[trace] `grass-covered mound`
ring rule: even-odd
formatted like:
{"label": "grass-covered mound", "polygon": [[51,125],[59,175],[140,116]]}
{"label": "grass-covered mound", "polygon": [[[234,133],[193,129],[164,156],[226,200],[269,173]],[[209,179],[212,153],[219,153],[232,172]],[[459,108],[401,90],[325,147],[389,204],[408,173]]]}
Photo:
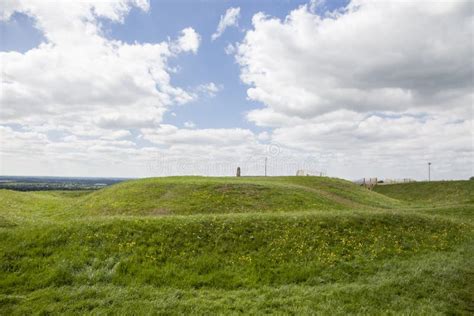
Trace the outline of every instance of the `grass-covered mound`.
{"label": "grass-covered mound", "polygon": [[376,277],[383,265],[397,265],[417,257],[421,259],[430,253],[447,251],[466,240],[469,226],[413,215],[402,215],[370,212],[340,215],[301,213],[290,215],[250,214],[218,216],[198,216],[138,219],[130,220],[123,219],[71,222],[58,225],[46,224],[35,227],[5,229],[0,232],[1,273],[0,282],[5,301],[14,300],[21,304],[28,303],[30,299],[20,299],[26,294],[56,288],[78,289],[85,286],[100,289],[109,286],[124,288],[146,286],[194,291],[201,288],[212,291],[220,290],[259,289],[263,287],[301,286],[305,288],[337,283],[350,285],[365,284],[364,280],[372,278],[377,282],[384,282]]}
{"label": "grass-covered mound", "polygon": [[460,204],[465,203],[470,204],[474,204],[474,181],[443,181],[421,182],[406,183],[375,186],[374,191],[396,199],[416,204],[417,203],[422,205],[431,204],[444,204]]}
{"label": "grass-covered mound", "polygon": [[77,217],[81,215],[72,206],[77,204],[83,196],[90,194],[91,191],[39,191],[23,192],[1,189],[0,192],[0,223],[2,217],[7,221],[18,224],[27,222],[32,223],[48,222],[52,220],[57,220],[65,218]]}
{"label": "grass-covered mound", "polygon": [[[458,203],[451,193],[426,203],[420,198],[415,201],[410,197],[401,201],[393,194],[387,197],[342,180],[310,177],[239,178],[176,177],[125,182],[96,192],[17,192],[0,190],[0,314],[141,314],[318,314],[468,314],[472,312],[474,272],[471,262],[474,255],[473,208],[467,198]],[[390,190],[391,186],[379,186],[384,190]],[[468,187],[464,196],[472,193]]]}
{"label": "grass-covered mound", "polygon": [[335,210],[374,207],[393,207],[398,203],[394,200],[369,191],[343,180],[318,177],[265,177],[221,178],[199,177],[170,177],[168,178],[154,178],[123,182],[84,197],[78,207],[87,214],[100,215],[153,215],[186,214],[231,213],[256,212],[282,212],[308,210]]}

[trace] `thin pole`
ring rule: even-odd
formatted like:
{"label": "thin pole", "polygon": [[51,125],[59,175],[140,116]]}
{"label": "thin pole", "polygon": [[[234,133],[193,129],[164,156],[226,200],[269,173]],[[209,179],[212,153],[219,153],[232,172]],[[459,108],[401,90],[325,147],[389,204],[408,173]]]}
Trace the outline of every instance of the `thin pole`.
{"label": "thin pole", "polygon": [[430,182],[431,181],[430,170],[431,162],[428,162],[428,174],[429,178],[428,181]]}
{"label": "thin pole", "polygon": [[265,178],[267,175],[267,157],[265,157],[265,173],[264,171],[265,174]]}

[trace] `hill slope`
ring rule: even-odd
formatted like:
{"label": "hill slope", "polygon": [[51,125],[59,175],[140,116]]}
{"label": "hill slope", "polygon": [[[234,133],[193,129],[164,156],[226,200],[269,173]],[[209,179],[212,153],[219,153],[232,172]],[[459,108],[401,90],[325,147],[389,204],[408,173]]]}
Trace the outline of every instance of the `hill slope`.
{"label": "hill slope", "polygon": [[[384,311],[418,314],[465,307],[461,295],[469,265],[467,258],[472,252],[454,250],[468,240],[469,226],[416,215],[362,212],[351,214],[307,213],[212,215],[145,218],[85,220],[56,224],[44,224],[0,229],[0,290],[1,313],[9,314],[13,312],[27,314],[37,311],[61,313],[111,312],[112,306],[115,311],[147,313],[153,310],[194,313],[231,313],[233,308],[238,308],[243,312],[268,308],[268,312],[338,311],[348,313],[366,304],[366,310],[375,314]],[[122,301],[132,304],[135,299],[150,296],[142,291],[147,287],[152,294],[168,296],[168,303],[160,296],[144,302],[134,311]],[[260,300],[266,301],[275,294],[284,300],[265,307]],[[256,297],[242,296],[245,291],[252,291]],[[394,296],[401,304],[390,305]],[[438,275],[447,274],[439,285]],[[318,304],[308,305],[310,296]],[[218,297],[220,302],[208,303]],[[202,301],[192,299],[201,295]],[[420,297],[429,298],[425,303]]]}
{"label": "hill slope", "polygon": [[186,214],[233,213],[256,212],[282,212],[308,210],[333,210],[370,208],[377,207],[389,208],[398,205],[397,201],[367,190],[344,180],[318,177],[264,177],[222,178],[200,177],[171,177],[167,178],[153,178],[124,182],[96,192],[83,198],[80,204],[76,206],[90,215],[153,215]]}
{"label": "hill slope", "polygon": [[[311,177],[233,178],[173,177],[124,182],[96,192],[15,192],[0,189],[0,314],[11,315],[37,314],[119,314],[123,315],[152,314],[342,314],[467,314],[471,312],[474,273],[471,262],[473,255],[473,222],[464,221],[474,213],[468,198],[460,199],[466,203],[445,202],[459,200],[452,192],[427,205],[421,198],[407,197],[408,204],[365,189],[343,180]],[[438,193],[462,191],[465,197],[471,193],[468,189],[445,189]],[[434,216],[423,208],[443,211],[444,216]],[[398,192],[405,189],[386,186],[383,190]]]}
{"label": "hill slope", "polygon": [[375,186],[374,191],[385,195],[395,199],[413,203],[426,204],[426,203],[439,205],[442,204],[462,204],[460,203],[474,204],[474,181],[443,181],[421,182],[406,183]]}
{"label": "hill slope", "polygon": [[5,221],[9,221],[14,223],[31,222],[35,223],[49,221],[52,219],[67,218],[73,216],[77,216],[76,212],[68,210],[72,205],[80,201],[80,197],[85,196],[92,191],[38,191],[22,192],[3,189],[0,189],[0,218],[4,218]]}

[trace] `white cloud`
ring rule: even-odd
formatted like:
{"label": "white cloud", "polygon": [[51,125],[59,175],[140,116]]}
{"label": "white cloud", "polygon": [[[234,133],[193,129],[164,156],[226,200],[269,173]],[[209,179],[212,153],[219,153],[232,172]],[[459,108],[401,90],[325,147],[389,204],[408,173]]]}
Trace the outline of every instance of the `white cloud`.
{"label": "white cloud", "polygon": [[96,22],[98,18],[105,18],[115,22],[121,22],[133,6],[145,11],[149,10],[149,3],[145,0],[130,0],[96,1],[89,0],[79,1],[52,1],[30,0],[7,0],[1,16],[3,20],[8,20],[14,12],[24,13],[32,17],[36,20],[36,27],[42,31],[49,42],[64,46],[87,42],[91,44],[100,42],[99,33],[100,26]]}
{"label": "white cloud", "polygon": [[191,28],[184,29],[181,36],[176,41],[151,44],[129,44],[103,37],[98,18],[104,17],[120,23],[133,4],[144,10],[148,10],[148,3],[143,1],[128,1],[124,0],[95,3],[90,1],[43,2],[33,1],[19,1],[16,10],[34,17],[38,28],[43,32],[47,40],[39,46],[24,53],[12,52],[0,52],[2,63],[2,88],[0,98],[2,108],[0,118],[4,123],[37,124],[50,123],[87,126],[91,129],[98,128],[126,128],[156,125],[170,106],[189,102],[195,99],[194,94],[172,85],[168,68],[168,60],[180,52],[196,52],[199,45],[199,35]]}
{"label": "white cloud", "polygon": [[270,134],[267,132],[266,131],[259,133],[257,136],[258,140],[263,141],[268,141],[270,138]]}
{"label": "white cloud", "polygon": [[251,87],[247,91],[248,99],[262,103],[265,107],[247,112],[247,118],[259,126],[273,127],[272,141],[319,158],[334,175],[350,177],[369,175],[424,178],[426,160],[435,160],[438,167],[438,178],[466,178],[473,173],[472,119],[473,77],[473,11],[469,1],[440,2],[403,2],[355,0],[344,9],[318,16],[315,12],[319,1],[295,9],[284,19],[273,18],[260,13],[253,16],[253,29],[247,31],[244,39],[237,47],[236,58],[241,67],[241,80]]}
{"label": "white cloud", "polygon": [[[118,174],[124,176],[133,176],[139,173],[146,158],[146,149],[137,149],[132,142],[124,139],[127,135],[128,131],[116,131],[105,133],[100,137],[91,138],[71,135],[64,137],[58,141],[53,141],[48,138],[45,133],[29,130],[18,131],[8,127],[0,126],[0,148],[2,149],[0,157],[0,169],[3,174],[36,175],[54,175],[77,176],[92,175],[113,176]],[[126,167],[117,172],[117,165],[121,165]]]}
{"label": "white cloud", "polygon": [[238,25],[238,20],[240,17],[240,7],[232,7],[228,9],[227,9],[224,15],[220,17],[220,19],[216,32],[211,36],[211,40],[213,41],[215,40],[223,34],[227,27],[236,26]]}
{"label": "white cloud", "polygon": [[235,53],[236,52],[236,48],[233,44],[229,43],[224,49],[224,50],[227,55],[231,55]]}
{"label": "white cloud", "polygon": [[409,115],[365,114],[343,111],[338,111],[323,115],[317,118],[295,126],[287,125],[275,129],[272,136],[272,141],[284,144],[295,150],[299,150],[309,153],[316,157],[324,156],[326,160],[324,164],[333,175],[356,178],[363,176],[382,176],[398,178],[411,177],[422,179],[426,178],[426,170],[425,165],[427,161],[434,161],[437,169],[436,179],[457,178],[467,178],[473,171],[472,159],[473,155],[471,141],[472,119],[458,121],[455,116],[437,115],[429,115],[425,117],[418,117]]}
{"label": "white cloud", "polygon": [[120,24],[133,6],[145,11],[149,9],[149,2],[140,0],[124,0],[97,2],[91,1],[35,1],[21,0],[7,2],[1,18],[7,20],[17,11],[33,18],[36,27],[43,33],[45,41],[38,46],[24,53],[14,52],[0,52],[2,67],[2,88],[0,92],[0,119],[1,139],[0,172],[6,174],[107,175],[123,175],[129,176],[144,175],[144,161],[156,152],[157,148],[150,149],[147,142],[135,134],[138,129],[159,126],[165,112],[175,105],[182,104],[195,100],[196,93],[174,86],[171,82],[169,60],[184,52],[197,53],[200,37],[192,28],[185,28],[177,39],[159,43],[130,44],[104,37],[100,19],[107,19]]}
{"label": "white cloud", "polygon": [[130,131],[128,130],[114,130],[113,132],[103,135],[100,137],[101,139],[110,140],[117,140],[124,139],[131,136],[132,135]]}
{"label": "white cloud", "polygon": [[472,92],[472,12],[468,1],[426,3],[422,1],[400,2],[361,0],[352,2],[345,11],[324,18],[310,12],[306,5],[292,11],[283,21],[257,13],[253,18],[254,29],[247,32],[245,38],[238,47],[237,59],[242,68],[241,79],[249,85],[248,96],[251,100],[259,101],[275,111],[286,115],[306,118],[341,109],[363,112],[375,110],[382,111],[402,111],[415,108],[422,110],[455,106],[465,106],[466,96]]}
{"label": "white cloud", "polygon": [[141,44],[128,44],[103,37],[98,18],[103,17],[120,23],[133,5],[147,11],[149,4],[145,1],[124,1],[95,2],[90,1],[64,2],[17,1],[3,17],[7,18],[15,11],[24,13],[33,17],[38,28],[45,34],[46,42],[24,53],[12,52],[0,52],[2,63],[2,86],[0,100],[2,107],[0,119],[4,123],[25,124],[31,126],[48,125],[65,126],[70,129],[80,125],[87,130],[97,130],[101,128],[136,128],[156,125],[170,106],[190,102],[195,98],[194,94],[172,85],[168,71],[168,60],[180,52],[196,52],[199,45],[199,35],[191,28],[183,29],[181,37],[171,43]]}
{"label": "white cloud", "polygon": [[255,135],[250,130],[237,128],[233,129],[180,129],[172,125],[161,124],[159,128],[151,129],[142,129],[145,139],[147,139],[158,144],[165,144],[171,146],[183,144],[190,146],[200,146],[204,145],[217,146],[223,146],[244,145],[255,142]]}
{"label": "white cloud", "polygon": [[316,10],[324,6],[326,2],[326,0],[310,0],[309,3],[309,11],[313,13],[316,13]]}
{"label": "white cloud", "polygon": [[[261,102],[262,107],[247,112],[247,119],[259,126],[271,128],[259,133],[243,128],[195,128],[192,121],[186,122],[183,128],[163,123],[162,116],[175,105],[190,102],[203,95],[213,97],[223,86],[213,82],[198,85],[189,91],[173,85],[171,77],[179,66],[170,67],[170,60],[181,53],[197,53],[201,37],[191,28],[187,28],[175,39],[160,43],[128,44],[104,37],[98,18],[105,18],[120,23],[133,5],[147,11],[147,1],[94,2],[87,1],[49,2],[9,1],[1,15],[5,19],[18,10],[32,16],[47,40],[27,53],[1,52],[2,76],[0,123],[0,174],[135,176],[186,174],[233,175],[238,164],[245,174],[263,174],[263,157],[269,157],[269,174],[293,174],[298,169],[319,169],[332,176],[359,178],[364,176],[425,178],[427,160],[433,161],[433,178],[465,178],[473,174],[472,120],[473,76],[472,15],[468,2],[402,3],[354,1],[345,9],[319,16],[307,5],[290,12],[287,18],[281,20],[258,14],[253,17],[254,28],[246,32],[245,39],[228,52],[236,54],[243,82],[249,86],[248,99]],[[222,21],[222,32],[229,25]]]}
{"label": "white cloud", "polygon": [[17,7],[19,7],[19,1],[17,0],[5,0],[4,2],[3,0],[2,7],[0,13],[0,21],[8,21],[14,12]]}
{"label": "white cloud", "polygon": [[195,127],[196,126],[194,122],[190,121],[185,121],[187,122],[183,122],[185,123],[183,124],[185,128],[191,129]]}
{"label": "white cloud", "polygon": [[197,53],[200,43],[201,37],[193,28],[189,27],[187,28],[186,28],[181,31],[181,35],[177,40],[173,46],[177,53],[178,52],[191,52],[195,54]]}
{"label": "white cloud", "polygon": [[197,87],[197,91],[206,95],[209,97],[215,97],[219,91],[220,91],[223,89],[223,85],[216,85],[215,83],[211,82],[210,83],[204,84],[202,84]]}

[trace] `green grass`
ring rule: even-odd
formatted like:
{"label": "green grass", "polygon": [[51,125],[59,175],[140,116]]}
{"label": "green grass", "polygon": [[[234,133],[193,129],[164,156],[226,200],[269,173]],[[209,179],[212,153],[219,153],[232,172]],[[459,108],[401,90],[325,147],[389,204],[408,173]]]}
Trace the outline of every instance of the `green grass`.
{"label": "green grass", "polygon": [[466,182],[437,183],[443,187],[433,200],[415,192],[420,185],[420,190],[429,191],[423,183],[410,184],[411,188],[403,200],[398,197],[405,188],[386,186],[375,189],[388,196],[366,190],[343,180],[315,177],[231,178],[174,177],[123,182],[96,192],[27,192],[0,190],[0,314],[152,314],[316,314],[469,314],[473,312],[474,270],[471,263],[474,253],[472,187],[462,187]]}
{"label": "green grass", "polygon": [[296,211],[322,209],[326,210],[361,209],[377,207],[393,207],[399,203],[382,195],[372,193],[347,181],[338,179],[307,177],[283,177],[267,178],[263,177],[223,178],[193,177],[171,177],[169,178],[157,178],[134,181],[127,181],[85,196],[78,207],[89,215],[154,215],[187,214],[235,213],[258,212],[292,212]]}
{"label": "green grass", "polygon": [[63,194],[51,191],[35,192],[21,192],[2,189],[0,192],[0,214],[4,219],[18,224],[26,222],[35,223],[49,221],[50,217],[54,217],[64,212],[67,206],[77,200],[71,196],[69,192]]}
{"label": "green grass", "polygon": [[356,314],[373,315],[390,314],[419,315],[468,314],[473,312],[465,307],[471,299],[473,288],[471,263],[465,252],[472,254],[474,250],[463,247],[453,252],[438,252],[404,260],[387,260],[381,265],[376,273],[360,276],[355,282],[342,282],[324,283],[314,286],[301,284],[297,285],[269,286],[264,285],[257,288],[244,288],[229,290],[213,288],[184,289],[137,284],[126,286],[107,284],[54,286],[30,292],[26,295],[5,295],[0,301],[5,314],[66,314],[111,314],[125,315],[176,314],[246,314],[259,315],[268,313],[273,314],[335,314],[339,315]]}
{"label": "green grass", "polygon": [[384,185],[375,186],[374,191],[396,199],[416,204],[426,205],[467,204],[474,204],[474,181],[464,180],[466,181],[439,181],[411,183]]}

